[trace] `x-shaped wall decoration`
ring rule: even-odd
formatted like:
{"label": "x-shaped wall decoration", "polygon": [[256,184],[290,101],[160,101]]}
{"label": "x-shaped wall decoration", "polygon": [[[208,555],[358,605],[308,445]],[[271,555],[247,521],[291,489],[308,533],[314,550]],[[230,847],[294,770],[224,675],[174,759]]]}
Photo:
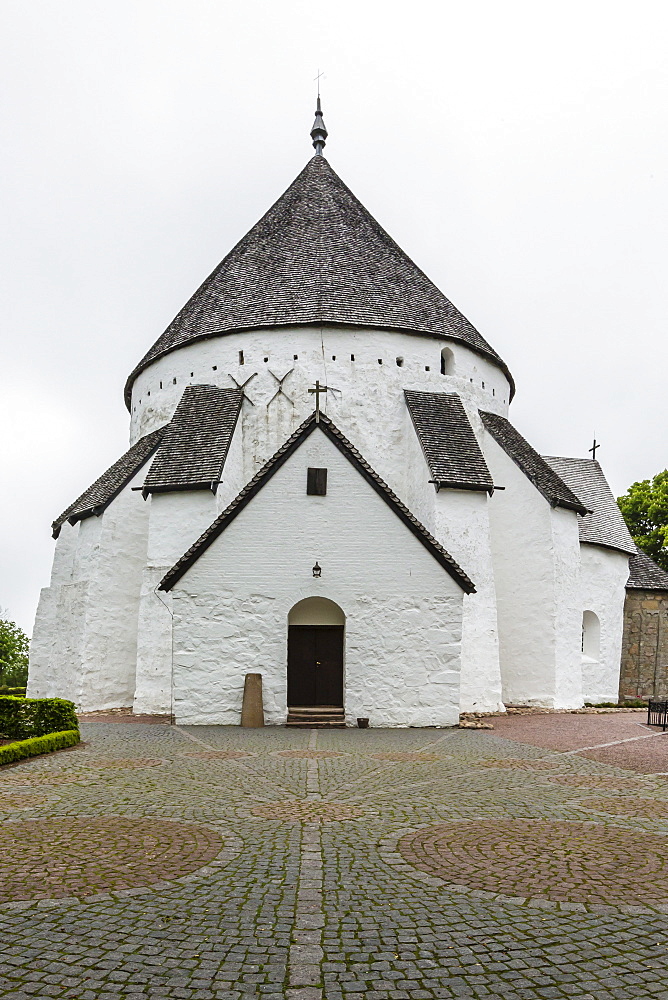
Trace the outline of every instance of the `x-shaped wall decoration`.
{"label": "x-shaped wall decoration", "polygon": [[293,407],[294,406],[294,402],[287,394],[283,388],[283,383],[285,380],[295,369],[290,369],[281,379],[270,370],[269,372],[278,384],[278,388],[267,404],[267,408],[272,403],[274,399],[281,394],[283,394]]}
{"label": "x-shaped wall decoration", "polygon": [[242,383],[238,382],[236,378],[229,372],[227,377],[231,378],[235,385],[242,393],[242,399],[246,399],[253,407],[255,404],[251,398],[245,393],[245,388],[248,384],[258,373],[254,372]]}

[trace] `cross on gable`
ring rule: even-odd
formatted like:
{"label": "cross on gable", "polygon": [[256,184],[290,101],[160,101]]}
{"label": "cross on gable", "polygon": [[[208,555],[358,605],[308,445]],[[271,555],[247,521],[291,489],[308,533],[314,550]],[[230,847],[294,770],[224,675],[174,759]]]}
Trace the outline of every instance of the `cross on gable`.
{"label": "cross on gable", "polygon": [[320,394],[329,391],[327,386],[322,386],[317,379],[314,387],[309,389],[309,394],[315,394],[315,408],[316,422],[319,422],[320,412]]}

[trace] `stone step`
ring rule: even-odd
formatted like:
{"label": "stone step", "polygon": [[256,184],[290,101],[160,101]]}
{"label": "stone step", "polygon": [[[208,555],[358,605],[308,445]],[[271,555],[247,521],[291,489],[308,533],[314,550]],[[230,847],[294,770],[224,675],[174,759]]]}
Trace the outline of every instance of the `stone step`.
{"label": "stone step", "polygon": [[333,727],[345,729],[344,710],[337,706],[298,706],[288,708],[287,726],[314,728]]}

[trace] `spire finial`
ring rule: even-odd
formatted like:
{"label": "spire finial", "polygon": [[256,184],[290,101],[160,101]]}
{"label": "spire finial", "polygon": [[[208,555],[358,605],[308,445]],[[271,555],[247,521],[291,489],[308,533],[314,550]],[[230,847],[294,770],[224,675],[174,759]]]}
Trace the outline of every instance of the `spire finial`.
{"label": "spire finial", "polygon": [[324,74],[319,70],[316,78],[318,90],[317,93],[317,103],[315,115],[315,121],[310,133],[315,150],[317,155],[321,155],[327,139],[328,133],[323,120],[320,95],[320,79]]}

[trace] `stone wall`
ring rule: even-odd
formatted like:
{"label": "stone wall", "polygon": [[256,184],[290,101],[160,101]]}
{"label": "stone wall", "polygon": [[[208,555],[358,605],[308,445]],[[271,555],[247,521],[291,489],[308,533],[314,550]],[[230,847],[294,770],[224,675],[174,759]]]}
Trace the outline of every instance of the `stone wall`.
{"label": "stone wall", "polygon": [[634,589],[626,592],[620,685],[620,698],[649,698],[668,699],[668,592]]}

